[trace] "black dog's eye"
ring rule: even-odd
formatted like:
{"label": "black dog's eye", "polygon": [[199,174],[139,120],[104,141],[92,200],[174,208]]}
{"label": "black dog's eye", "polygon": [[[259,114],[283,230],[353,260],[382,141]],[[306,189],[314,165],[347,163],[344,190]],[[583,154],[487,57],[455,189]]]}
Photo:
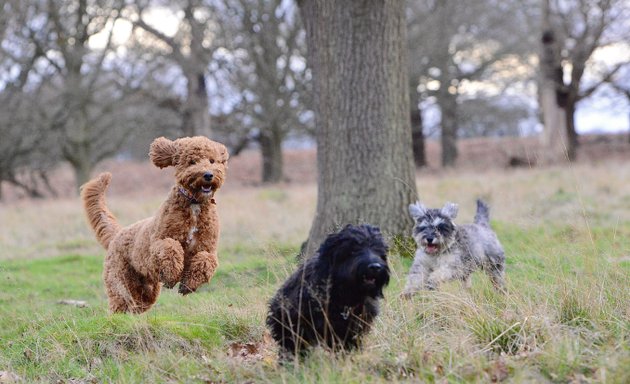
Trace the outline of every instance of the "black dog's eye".
{"label": "black dog's eye", "polygon": [[438,225],[437,228],[439,231],[443,231],[447,229],[447,228],[446,224],[442,223]]}
{"label": "black dog's eye", "polygon": [[420,232],[422,232],[426,230],[428,228],[425,226],[421,226],[417,227],[417,230]]}
{"label": "black dog's eye", "polygon": [[211,159],[209,160],[211,164],[214,164],[215,160],[213,159]]}

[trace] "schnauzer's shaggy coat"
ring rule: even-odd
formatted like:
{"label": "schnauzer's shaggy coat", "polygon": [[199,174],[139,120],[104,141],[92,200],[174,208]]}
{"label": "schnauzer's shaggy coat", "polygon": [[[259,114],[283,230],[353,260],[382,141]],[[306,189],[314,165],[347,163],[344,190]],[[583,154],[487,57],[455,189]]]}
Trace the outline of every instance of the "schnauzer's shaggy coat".
{"label": "schnauzer's shaggy coat", "polygon": [[333,350],[349,350],[358,346],[362,336],[369,331],[371,323],[378,313],[378,300],[383,297],[382,289],[389,283],[389,269],[387,263],[387,246],[378,228],[368,225],[353,226],[349,224],[339,232],[329,235],[320,247],[318,253],[306,261],[289,277],[270,302],[267,323],[273,337],[280,346],[280,357],[285,358],[306,352],[308,348],[321,343]]}
{"label": "schnauzer's shaggy coat", "polygon": [[228,155],[226,146],[203,137],[191,137],[172,141],[165,138],[157,138],[151,145],[149,156],[153,163],[160,168],[174,166],[176,183],[155,216],[145,219],[122,229],[105,204],[105,192],[111,180],[111,173],[104,173],[84,185],[81,193],[89,223],[95,232],[97,239],[107,251],[104,266],[104,280],[110,311],[140,313],[149,309],[156,301],[163,283],[167,288],[171,288],[180,281],[179,292],[186,295],[211,279],[218,265],[217,248],[219,233],[219,224],[216,206],[213,195],[224,184]]}
{"label": "schnauzer's shaggy coat", "polygon": [[403,295],[408,297],[420,289],[437,289],[440,283],[459,278],[468,288],[470,284],[470,274],[477,269],[482,269],[488,274],[495,288],[503,290],[504,284],[504,268],[505,258],[504,251],[496,235],[490,226],[489,217],[489,207],[482,201],[477,199],[477,211],[473,224],[468,224],[456,226],[453,220],[457,216],[458,206],[452,203],[447,203],[442,209],[428,209],[419,202],[409,205],[409,213],[415,222],[413,236],[418,246]]}

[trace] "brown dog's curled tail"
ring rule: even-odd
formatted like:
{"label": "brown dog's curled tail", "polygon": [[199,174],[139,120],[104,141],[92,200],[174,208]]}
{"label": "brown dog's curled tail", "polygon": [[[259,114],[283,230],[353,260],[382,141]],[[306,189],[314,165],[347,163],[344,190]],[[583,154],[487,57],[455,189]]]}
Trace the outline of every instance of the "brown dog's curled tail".
{"label": "brown dog's curled tail", "polygon": [[86,214],[89,222],[96,235],[97,239],[102,246],[107,249],[114,235],[121,229],[115,217],[107,208],[105,200],[105,192],[111,180],[111,173],[101,173],[98,177],[91,180],[81,187],[81,197],[83,201]]}

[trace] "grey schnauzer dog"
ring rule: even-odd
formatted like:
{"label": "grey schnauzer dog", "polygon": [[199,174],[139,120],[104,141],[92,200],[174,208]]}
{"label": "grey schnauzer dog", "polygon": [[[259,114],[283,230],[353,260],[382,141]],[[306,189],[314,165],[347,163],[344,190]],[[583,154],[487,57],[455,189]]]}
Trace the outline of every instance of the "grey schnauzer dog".
{"label": "grey schnauzer dog", "polygon": [[494,287],[500,291],[504,291],[504,278],[505,258],[504,251],[495,233],[490,227],[489,218],[489,207],[481,200],[477,200],[477,210],[473,224],[455,225],[454,220],[458,211],[458,205],[453,203],[447,203],[440,209],[429,209],[419,202],[409,205],[409,213],[415,222],[413,236],[417,244],[417,249],[413,263],[409,273],[406,286],[402,294],[406,297],[410,297],[413,293],[423,289],[437,289],[440,283],[456,279],[461,280],[468,289],[470,285],[470,275],[477,269],[482,269],[488,274]]}

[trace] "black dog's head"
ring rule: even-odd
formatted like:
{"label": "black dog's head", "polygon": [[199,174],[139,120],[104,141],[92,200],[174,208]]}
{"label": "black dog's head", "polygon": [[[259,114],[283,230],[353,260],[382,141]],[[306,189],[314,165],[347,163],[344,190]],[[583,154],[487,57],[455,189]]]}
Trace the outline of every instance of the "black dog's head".
{"label": "black dog's head", "polygon": [[449,247],[455,240],[455,227],[454,220],[457,215],[458,207],[455,203],[447,203],[440,209],[427,209],[420,201],[413,204],[409,205],[409,212],[415,223],[413,232],[413,236],[418,246],[422,247],[427,255],[438,255],[443,250]]}
{"label": "black dog's head", "polygon": [[367,225],[348,225],[339,232],[329,235],[319,248],[318,255],[319,260],[317,264],[320,269],[318,275],[330,277],[334,286],[348,289],[347,294],[374,297],[383,297],[382,289],[389,283],[389,270],[387,262],[387,256],[388,248],[378,227]]}

